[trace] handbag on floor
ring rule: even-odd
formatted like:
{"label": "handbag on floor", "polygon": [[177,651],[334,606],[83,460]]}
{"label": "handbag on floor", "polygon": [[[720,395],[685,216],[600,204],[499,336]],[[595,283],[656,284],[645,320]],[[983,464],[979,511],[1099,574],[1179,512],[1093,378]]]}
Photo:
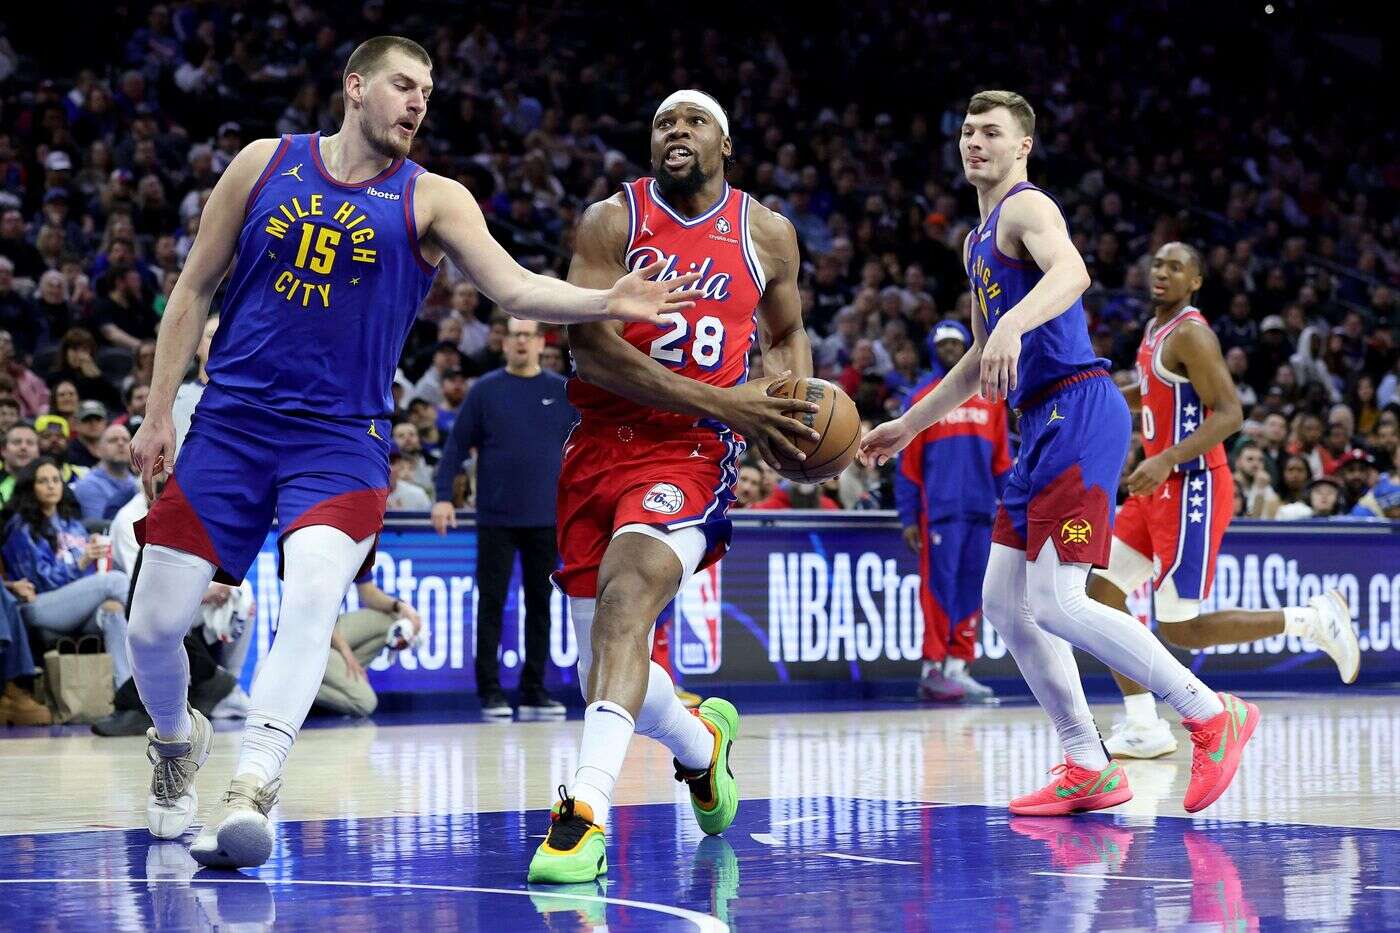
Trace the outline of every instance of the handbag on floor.
{"label": "handbag on floor", "polygon": [[100,636],[88,635],[78,638],[62,638],[44,654],[45,681],[57,723],[91,723],[113,712],[114,705],[113,667],[110,655],[106,653]]}

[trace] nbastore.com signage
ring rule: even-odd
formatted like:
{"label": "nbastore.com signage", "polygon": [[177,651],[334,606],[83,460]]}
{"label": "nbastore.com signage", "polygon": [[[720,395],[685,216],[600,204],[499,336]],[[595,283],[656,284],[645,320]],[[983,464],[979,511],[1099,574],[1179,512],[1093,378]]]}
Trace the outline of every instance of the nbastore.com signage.
{"label": "nbastore.com signage", "polygon": [[[924,628],[915,557],[903,544],[896,519],[883,513],[821,514],[767,512],[736,515],[733,548],[718,566],[691,579],[675,604],[671,646],[673,665],[686,683],[780,683],[916,679]],[[1400,676],[1400,529],[1377,523],[1237,523],[1228,535],[1217,568],[1215,590],[1203,609],[1298,606],[1329,587],[1342,590],[1352,608],[1363,652],[1362,677]],[[377,691],[475,693],[476,537],[470,520],[441,538],[424,521],[390,522],[381,539],[374,572],[376,584],[395,597],[411,602],[425,619],[426,636],[412,649],[380,656],[368,669]],[[1332,671],[1329,660],[1306,652],[1296,637],[1279,636],[1243,645],[1209,649],[1197,661],[1197,670],[1278,674]],[[258,600],[257,622],[245,681],[271,642],[279,598],[274,538],[270,538],[249,576]],[[564,598],[553,594],[548,683],[573,689],[577,649]],[[517,576],[508,595],[500,657],[503,682],[513,688],[523,660],[523,600]],[[979,634],[979,677],[1017,677],[1015,666],[994,630],[984,624]],[[1150,600],[1141,592],[1129,604],[1144,619],[1150,612]],[[1103,671],[1095,660],[1080,655],[1085,672]],[[358,607],[353,589],[345,608]]]}

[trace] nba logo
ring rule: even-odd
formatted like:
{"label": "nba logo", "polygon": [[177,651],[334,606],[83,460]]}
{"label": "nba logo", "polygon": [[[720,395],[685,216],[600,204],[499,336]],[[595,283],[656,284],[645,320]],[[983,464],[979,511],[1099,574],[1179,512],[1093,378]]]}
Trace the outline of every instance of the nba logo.
{"label": "nba logo", "polygon": [[683,587],[676,600],[676,616],[673,628],[675,666],[680,672],[688,674],[711,674],[717,672],[721,663],[721,598],[720,565],[716,563],[692,576]]}

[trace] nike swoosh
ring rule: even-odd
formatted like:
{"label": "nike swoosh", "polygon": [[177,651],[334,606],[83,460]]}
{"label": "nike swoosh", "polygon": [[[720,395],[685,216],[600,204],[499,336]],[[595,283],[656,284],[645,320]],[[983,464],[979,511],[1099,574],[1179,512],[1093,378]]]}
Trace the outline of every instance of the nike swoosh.
{"label": "nike swoosh", "polygon": [[264,728],[270,729],[286,736],[290,739],[296,739],[293,735],[289,733],[285,730],[271,723],[265,723],[262,724]]}
{"label": "nike swoosh", "polygon": [[542,400],[542,404],[547,406],[555,403],[558,400],[554,398],[546,398]]}

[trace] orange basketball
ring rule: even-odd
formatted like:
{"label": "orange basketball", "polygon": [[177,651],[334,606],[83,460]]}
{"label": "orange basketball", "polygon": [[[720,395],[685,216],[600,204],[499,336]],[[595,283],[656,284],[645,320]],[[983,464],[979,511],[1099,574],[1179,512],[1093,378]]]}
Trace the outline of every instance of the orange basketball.
{"label": "orange basketball", "polygon": [[814,413],[793,413],[795,417],[819,433],[820,439],[812,441],[787,435],[806,456],[804,461],[782,460],[777,464],[780,475],[795,482],[818,483],[840,474],[853,460],[857,454],[861,432],[860,419],[853,401],[837,386],[821,378],[786,379],[771,386],[768,394],[775,397],[793,397],[816,403],[820,409]]}

